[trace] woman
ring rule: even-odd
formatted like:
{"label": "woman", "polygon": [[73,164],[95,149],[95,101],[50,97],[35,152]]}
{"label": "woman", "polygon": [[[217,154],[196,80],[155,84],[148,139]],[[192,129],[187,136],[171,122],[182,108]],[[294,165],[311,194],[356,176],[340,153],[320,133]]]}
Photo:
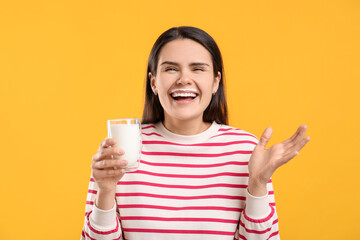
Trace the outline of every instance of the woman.
{"label": "woman", "polygon": [[155,43],[150,54],[146,84],[146,94],[142,130],[143,147],[140,168],[134,172],[124,173],[125,161],[117,158],[125,152],[114,147],[115,139],[104,139],[93,158],[92,173],[87,200],[85,222],[82,235],[82,239],[231,239],[279,239],[277,218],[271,177],[276,169],[297,155],[299,150],[311,139],[305,136],[306,126],[302,125],[292,137],[267,149],[265,147],[271,136],[273,129],[267,128],[259,140],[253,135],[242,130],[227,126],[227,108],[224,90],[223,68],[221,54],[214,40],[202,30],[191,27],[171,28],[163,33]]}

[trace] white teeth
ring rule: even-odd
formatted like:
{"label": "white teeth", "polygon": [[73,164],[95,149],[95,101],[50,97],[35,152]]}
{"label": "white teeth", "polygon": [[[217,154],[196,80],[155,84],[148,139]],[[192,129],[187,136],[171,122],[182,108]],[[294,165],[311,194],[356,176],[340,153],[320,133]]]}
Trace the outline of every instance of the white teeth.
{"label": "white teeth", "polygon": [[196,94],[194,93],[188,93],[180,92],[176,92],[171,94],[172,96],[172,97],[176,98],[174,97],[196,97]]}

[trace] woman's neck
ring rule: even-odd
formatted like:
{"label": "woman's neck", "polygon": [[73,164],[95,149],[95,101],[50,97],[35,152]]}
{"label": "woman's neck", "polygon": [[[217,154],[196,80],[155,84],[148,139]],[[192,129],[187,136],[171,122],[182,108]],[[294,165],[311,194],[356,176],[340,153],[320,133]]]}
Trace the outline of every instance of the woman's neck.
{"label": "woman's neck", "polygon": [[171,132],[181,135],[195,135],[200,133],[208,129],[211,125],[211,123],[207,122],[205,122],[201,119],[185,120],[173,119],[169,119],[165,117],[165,119],[163,123],[164,127]]}

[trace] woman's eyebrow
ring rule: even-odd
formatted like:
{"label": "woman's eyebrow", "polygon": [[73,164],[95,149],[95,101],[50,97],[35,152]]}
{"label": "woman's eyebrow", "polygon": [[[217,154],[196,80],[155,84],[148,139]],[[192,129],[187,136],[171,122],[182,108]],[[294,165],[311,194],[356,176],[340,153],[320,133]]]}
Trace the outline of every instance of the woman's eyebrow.
{"label": "woman's eyebrow", "polygon": [[210,65],[206,63],[199,62],[195,62],[195,63],[188,64],[191,66],[206,66],[210,67]]}
{"label": "woman's eyebrow", "polygon": [[161,63],[160,66],[167,64],[170,65],[174,65],[178,66],[181,65],[175,62],[169,61],[165,61]]}
{"label": "woman's eyebrow", "polygon": [[[206,63],[200,62],[193,62],[195,63],[190,63],[189,66],[206,66],[210,67],[210,65]],[[169,61],[165,61],[161,63],[160,66],[165,65],[165,64],[179,66],[180,64],[175,62]]]}

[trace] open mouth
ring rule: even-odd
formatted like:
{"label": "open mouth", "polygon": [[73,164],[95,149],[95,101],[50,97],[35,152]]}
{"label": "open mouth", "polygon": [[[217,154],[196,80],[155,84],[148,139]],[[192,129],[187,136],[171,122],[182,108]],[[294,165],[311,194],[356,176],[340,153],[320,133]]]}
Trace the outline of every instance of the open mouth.
{"label": "open mouth", "polygon": [[185,89],[186,90],[178,90],[172,91],[170,95],[174,100],[179,101],[190,101],[195,99],[198,95],[198,93],[194,91],[190,91]]}
{"label": "open mouth", "polygon": [[171,97],[176,100],[192,100],[196,98],[197,96],[197,94],[193,93],[174,93],[170,95],[172,96]]}

